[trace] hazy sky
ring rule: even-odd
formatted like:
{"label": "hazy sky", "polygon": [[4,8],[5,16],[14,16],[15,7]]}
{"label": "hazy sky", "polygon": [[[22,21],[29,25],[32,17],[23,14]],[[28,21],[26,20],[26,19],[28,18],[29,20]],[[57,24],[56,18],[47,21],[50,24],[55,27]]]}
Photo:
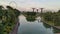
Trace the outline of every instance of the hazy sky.
{"label": "hazy sky", "polygon": [[[0,0],[0,5],[9,5],[9,4],[14,6],[15,8],[17,5],[17,8],[25,8],[23,9],[28,8],[34,8],[32,7],[38,8],[42,8],[40,7],[51,9],[60,9],[60,0]],[[16,3],[16,4],[15,5],[15,3]]]}

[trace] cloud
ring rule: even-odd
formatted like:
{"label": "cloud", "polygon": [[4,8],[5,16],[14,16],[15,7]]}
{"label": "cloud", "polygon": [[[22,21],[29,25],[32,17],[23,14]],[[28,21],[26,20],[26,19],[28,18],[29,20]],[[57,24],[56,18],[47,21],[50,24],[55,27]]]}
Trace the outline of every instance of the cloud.
{"label": "cloud", "polygon": [[[55,9],[58,8],[56,9],[60,8],[60,0],[0,0],[0,5],[9,5],[12,1],[13,3],[11,4],[14,4],[15,1],[15,3],[19,9],[19,7],[26,8],[32,8],[33,7],[38,8],[42,7],[51,9]],[[14,5],[12,5],[12,6],[13,6]]]}

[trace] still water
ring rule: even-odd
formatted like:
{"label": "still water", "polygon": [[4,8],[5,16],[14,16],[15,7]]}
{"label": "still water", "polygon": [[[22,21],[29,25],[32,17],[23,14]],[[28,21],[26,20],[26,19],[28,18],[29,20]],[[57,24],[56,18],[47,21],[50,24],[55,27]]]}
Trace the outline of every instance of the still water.
{"label": "still water", "polygon": [[[19,18],[20,25],[18,29],[18,34],[54,34],[54,32],[52,27],[46,28],[43,22],[36,20],[34,22],[30,22],[25,19],[27,18],[22,15],[20,15]],[[36,18],[41,19],[39,17]]]}

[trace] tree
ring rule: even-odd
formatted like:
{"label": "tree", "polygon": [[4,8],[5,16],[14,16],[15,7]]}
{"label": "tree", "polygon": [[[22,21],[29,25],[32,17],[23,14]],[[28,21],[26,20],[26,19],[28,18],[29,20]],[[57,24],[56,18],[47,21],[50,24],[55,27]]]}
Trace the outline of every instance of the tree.
{"label": "tree", "polygon": [[34,13],[35,8],[32,8],[33,10]]}

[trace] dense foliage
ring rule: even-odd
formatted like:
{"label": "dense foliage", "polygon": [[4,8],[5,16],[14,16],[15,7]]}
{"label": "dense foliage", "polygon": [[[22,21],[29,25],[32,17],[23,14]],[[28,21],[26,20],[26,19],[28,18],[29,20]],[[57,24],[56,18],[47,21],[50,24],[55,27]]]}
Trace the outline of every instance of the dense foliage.
{"label": "dense foliage", "polygon": [[26,17],[26,20],[32,22],[36,20],[36,12],[27,12],[23,15]]}
{"label": "dense foliage", "polygon": [[60,26],[60,10],[57,11],[59,12],[49,12],[43,13],[43,16],[42,16],[44,20],[49,22],[54,23],[54,26]]}
{"label": "dense foliage", "polygon": [[0,6],[0,34],[9,34],[9,32],[11,32],[15,24],[18,17],[20,13],[19,10],[15,9],[11,8],[13,7],[7,6],[6,8],[8,9],[6,9],[2,6]]}
{"label": "dense foliage", "polygon": [[30,15],[31,16],[35,16],[36,14],[36,12],[28,12],[24,13],[27,14],[29,16]]}

